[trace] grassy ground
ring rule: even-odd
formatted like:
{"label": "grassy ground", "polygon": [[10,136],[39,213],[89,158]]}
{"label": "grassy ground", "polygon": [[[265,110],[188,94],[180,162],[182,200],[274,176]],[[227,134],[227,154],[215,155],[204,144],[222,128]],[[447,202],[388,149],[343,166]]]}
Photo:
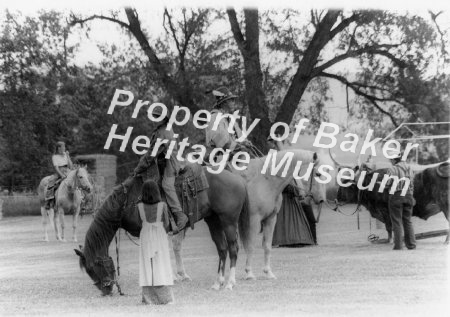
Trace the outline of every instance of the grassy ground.
{"label": "grassy ground", "polygon": [[[198,224],[195,230],[188,233],[184,251],[186,269],[194,281],[175,285],[176,305],[153,307],[140,305],[140,289],[138,285],[138,249],[122,233],[121,248],[121,285],[126,296],[101,297],[86,274],[81,272],[78,266],[78,260],[73,251],[77,244],[71,242],[57,243],[52,234],[50,243],[41,242],[42,229],[39,217],[27,217],[7,218],[0,221],[0,315],[68,315],[126,315],[191,316],[230,316],[278,316],[282,315],[311,316],[448,316],[449,283],[448,266],[448,247],[443,244],[444,237],[440,237],[419,241],[417,250],[392,251],[392,245],[372,244],[366,240],[369,233],[368,212],[361,213],[361,231],[356,229],[356,217],[347,217],[324,209],[318,229],[320,246],[315,247],[273,249],[273,270],[278,280],[266,280],[262,278],[263,257],[261,247],[256,252],[254,269],[258,279],[254,281],[243,281],[245,257],[242,248],[238,259],[237,285],[233,291],[210,291],[217,265],[217,255],[204,222]],[[448,228],[442,213],[426,222],[414,219],[416,232]],[[83,237],[92,218],[86,215],[80,222],[79,237]],[[71,217],[66,217],[66,236],[71,237]],[[385,238],[385,231],[371,228],[374,232]],[[115,259],[114,244],[110,253]],[[349,206],[348,212],[354,210],[354,206]]]}

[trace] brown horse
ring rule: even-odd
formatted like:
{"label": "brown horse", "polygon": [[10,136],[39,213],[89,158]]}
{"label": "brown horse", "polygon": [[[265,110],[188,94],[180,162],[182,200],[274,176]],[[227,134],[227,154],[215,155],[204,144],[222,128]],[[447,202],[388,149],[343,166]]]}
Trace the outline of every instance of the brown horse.
{"label": "brown horse", "polygon": [[[96,286],[104,295],[111,294],[113,287],[116,282],[114,263],[108,252],[109,246],[118,229],[123,228],[135,237],[139,236],[142,224],[134,201],[129,201],[137,197],[135,193],[140,193],[143,181],[139,178],[135,178],[125,193],[120,185],[110,194],[96,214],[94,220],[90,226],[86,235],[85,244],[82,250],[75,250],[76,254],[80,256],[80,265],[94,281]],[[213,288],[217,289],[224,285],[225,264],[228,250],[230,258],[230,274],[226,288],[231,289],[235,284],[235,269],[238,251],[237,227],[241,210],[245,210],[247,203],[246,187],[244,182],[239,176],[225,170],[219,174],[213,174],[204,169],[210,188],[198,193],[198,207],[199,219],[204,219],[208,226],[213,240],[216,245],[219,256],[218,280],[214,283]],[[117,202],[124,201],[124,194],[128,203],[122,204]]]}

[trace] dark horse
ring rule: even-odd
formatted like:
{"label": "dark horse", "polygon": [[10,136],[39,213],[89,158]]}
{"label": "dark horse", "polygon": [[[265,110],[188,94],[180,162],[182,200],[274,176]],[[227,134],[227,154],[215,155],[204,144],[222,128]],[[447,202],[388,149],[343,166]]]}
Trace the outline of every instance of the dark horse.
{"label": "dark horse", "polygon": [[[80,250],[75,250],[76,254],[80,256],[80,266],[85,269],[87,273],[95,283],[96,287],[105,295],[111,294],[113,287],[116,282],[114,262],[108,253],[109,246],[118,229],[122,228],[137,238],[140,233],[142,223],[137,210],[134,199],[139,195],[142,185],[142,178],[134,178],[126,192],[122,185],[117,186],[105,201],[97,213],[87,232],[84,247]],[[216,289],[220,288],[225,282],[224,272],[228,250],[230,257],[230,274],[226,288],[231,289],[235,283],[235,269],[238,251],[237,231],[238,221],[242,210],[247,207],[247,199],[246,186],[242,178],[226,170],[218,174],[209,173],[204,166],[203,168],[210,187],[198,193],[198,219],[204,219],[208,225],[212,239],[216,245],[219,256],[219,277],[212,287]]]}

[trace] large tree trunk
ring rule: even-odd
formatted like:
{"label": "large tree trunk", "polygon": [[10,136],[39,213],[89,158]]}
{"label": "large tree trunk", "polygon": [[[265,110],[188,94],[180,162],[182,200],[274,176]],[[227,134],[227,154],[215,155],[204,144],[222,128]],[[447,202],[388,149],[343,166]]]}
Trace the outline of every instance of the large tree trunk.
{"label": "large tree trunk", "polygon": [[259,50],[259,33],[258,12],[255,8],[251,10],[245,10],[245,17],[246,27],[245,31],[246,43],[245,47],[246,53],[244,59],[244,75],[246,96],[246,101],[248,105],[251,118],[253,120],[257,118],[261,120],[250,135],[253,142],[258,148],[265,152],[267,149],[266,139],[270,131],[271,123],[269,120],[269,111],[265,98],[265,94],[263,90],[263,75],[261,69]]}
{"label": "large tree trunk", "polygon": [[[244,9],[245,21],[245,38],[242,33],[234,9],[228,8],[227,12],[233,34],[244,61],[244,76],[246,92],[246,99],[252,119],[260,118],[260,122],[252,133],[252,139],[257,146],[265,151],[267,150],[266,139],[270,132],[271,124],[269,117],[269,109],[265,99],[265,94],[263,90],[263,78],[261,68],[259,52],[259,32],[258,9]],[[308,46],[293,78],[291,84],[276,116],[275,122],[283,122],[290,124],[301,98],[310,82],[317,74],[314,73],[314,69],[323,48],[334,35],[331,30],[341,12],[330,10],[316,26],[316,31]]]}
{"label": "large tree trunk", "polygon": [[259,50],[259,18],[257,9],[244,9],[245,19],[245,40],[241,30],[234,9],[228,9],[227,12],[233,34],[244,60],[244,66],[245,96],[247,104],[249,108],[250,115],[252,120],[260,119],[260,121],[251,134],[250,138],[253,142],[263,153],[267,151],[266,139],[269,133],[271,125],[269,118],[269,110],[265,98],[265,94],[263,90],[263,78],[260,61]]}
{"label": "large tree trunk", "polygon": [[281,122],[290,123],[297,108],[302,96],[310,82],[314,77],[313,71],[321,52],[324,47],[332,37],[331,30],[339,15],[339,11],[328,11],[322,21],[317,25],[315,33],[308,46],[293,78],[290,86],[281,105],[276,117],[275,122]]}

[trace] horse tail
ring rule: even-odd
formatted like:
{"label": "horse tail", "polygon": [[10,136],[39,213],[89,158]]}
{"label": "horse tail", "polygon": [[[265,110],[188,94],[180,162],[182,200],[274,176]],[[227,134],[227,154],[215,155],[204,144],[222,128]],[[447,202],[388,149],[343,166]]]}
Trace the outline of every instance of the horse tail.
{"label": "horse tail", "polygon": [[250,223],[249,204],[248,192],[246,186],[245,187],[245,199],[241,211],[238,224],[239,234],[241,241],[244,246],[245,249],[247,249],[249,240]]}

